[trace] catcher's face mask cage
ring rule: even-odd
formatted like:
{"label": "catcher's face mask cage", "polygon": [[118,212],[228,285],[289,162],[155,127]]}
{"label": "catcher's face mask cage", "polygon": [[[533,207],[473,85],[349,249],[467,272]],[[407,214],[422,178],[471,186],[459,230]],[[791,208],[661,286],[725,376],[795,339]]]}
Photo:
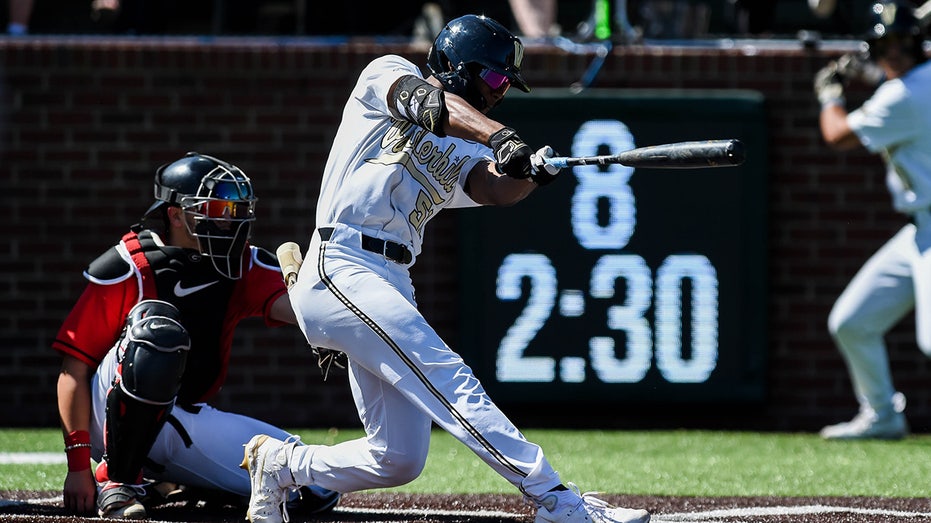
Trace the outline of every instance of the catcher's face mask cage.
{"label": "catcher's face mask cage", "polygon": [[191,217],[191,221],[186,221],[189,233],[197,239],[202,255],[210,259],[216,270],[227,278],[238,279],[242,276],[243,254],[255,218],[254,207],[257,200],[254,195],[251,181],[238,169],[231,169],[221,164],[217,166],[203,178],[195,195],[182,197],[179,203],[186,216]]}

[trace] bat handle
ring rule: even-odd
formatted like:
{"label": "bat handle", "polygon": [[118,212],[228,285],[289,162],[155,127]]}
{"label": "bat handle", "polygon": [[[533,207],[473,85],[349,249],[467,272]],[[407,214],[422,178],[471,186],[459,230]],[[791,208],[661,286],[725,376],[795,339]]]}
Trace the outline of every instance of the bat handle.
{"label": "bat handle", "polygon": [[568,157],[547,157],[549,158],[544,158],[544,162],[548,165],[554,166],[560,169],[569,167],[568,161]]}
{"label": "bat handle", "polygon": [[289,290],[296,282],[298,274],[303,261],[301,251],[299,245],[294,242],[285,242],[278,247],[276,253],[282,272],[282,276],[286,286]]}

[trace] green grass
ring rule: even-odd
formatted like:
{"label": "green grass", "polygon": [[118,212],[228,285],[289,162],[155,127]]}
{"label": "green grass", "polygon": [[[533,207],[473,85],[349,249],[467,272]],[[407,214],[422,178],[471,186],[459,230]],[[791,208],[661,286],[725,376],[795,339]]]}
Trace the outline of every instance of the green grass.
{"label": "green grass", "polygon": [[[927,477],[931,477],[931,436],[917,435],[900,442],[825,442],[812,434],[693,431],[601,431],[525,430],[525,437],[540,444],[563,479],[578,484],[582,490],[649,495],[721,496],[843,496],[928,497]],[[518,492],[460,443],[441,431],[435,431],[425,472],[410,484],[388,490],[417,493],[514,493]],[[60,490],[65,470],[65,465],[0,465],[0,490]],[[59,452],[62,445],[58,429],[21,430],[0,429],[0,452]],[[305,442],[330,444],[361,436],[361,430],[296,430]]]}

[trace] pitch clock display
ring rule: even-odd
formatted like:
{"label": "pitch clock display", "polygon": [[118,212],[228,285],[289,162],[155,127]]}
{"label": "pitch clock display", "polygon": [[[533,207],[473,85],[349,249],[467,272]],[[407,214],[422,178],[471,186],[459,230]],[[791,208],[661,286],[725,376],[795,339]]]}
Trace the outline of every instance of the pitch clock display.
{"label": "pitch clock display", "polygon": [[610,155],[637,147],[682,141],[737,138],[746,146],[746,162],[738,167],[702,169],[636,169],[625,166],[580,166],[565,170],[560,178],[513,207],[461,210],[462,338],[458,348],[497,401],[548,402],[555,398],[599,402],[754,402],[765,394],[766,300],[765,264],[767,155],[763,99],[754,92],[651,92],[599,91],[576,95],[561,91],[544,91],[510,98],[492,116],[516,128],[520,136],[533,147],[550,144],[563,156]]}

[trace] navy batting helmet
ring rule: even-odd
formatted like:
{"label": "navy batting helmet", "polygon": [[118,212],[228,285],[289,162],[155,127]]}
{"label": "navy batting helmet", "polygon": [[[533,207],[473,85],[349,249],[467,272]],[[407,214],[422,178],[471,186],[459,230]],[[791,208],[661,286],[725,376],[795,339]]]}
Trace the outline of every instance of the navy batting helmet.
{"label": "navy batting helmet", "polygon": [[210,259],[219,273],[231,279],[238,279],[242,272],[242,256],[255,219],[254,208],[256,201],[251,181],[239,168],[215,157],[189,151],[182,159],[162,166],[156,171],[154,189],[156,201],[150,208],[143,219],[162,212],[163,207],[174,205],[181,207],[187,215],[191,216],[193,223],[188,232],[197,239],[201,254]]}
{"label": "navy batting helmet", "polygon": [[871,4],[868,16],[868,25],[863,37],[867,44],[871,57],[875,59],[882,55],[883,42],[894,36],[900,40],[900,45],[911,54],[920,62],[924,60],[922,29],[911,5],[901,0],[885,0]]}
{"label": "navy batting helmet", "polygon": [[474,76],[486,69],[507,78],[511,84],[525,92],[531,92],[520,71],[524,48],[520,40],[498,22],[485,16],[465,15],[449,22],[438,34],[428,54],[427,63],[430,70],[444,85],[447,90],[464,98],[476,108],[483,109],[486,103],[474,84]]}

